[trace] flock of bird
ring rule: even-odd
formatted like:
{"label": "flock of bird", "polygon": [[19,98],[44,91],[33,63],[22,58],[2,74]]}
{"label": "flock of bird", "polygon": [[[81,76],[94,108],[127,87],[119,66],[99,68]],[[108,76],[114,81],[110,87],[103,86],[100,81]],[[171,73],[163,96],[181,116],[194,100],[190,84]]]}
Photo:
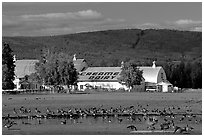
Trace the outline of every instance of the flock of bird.
{"label": "flock of bird", "polygon": [[[121,123],[125,120],[128,120],[134,123],[129,125],[126,127],[132,131],[138,131],[137,123],[143,123],[147,125],[147,130],[152,131],[156,129],[156,125],[160,127],[159,130],[165,131],[166,130],[173,130],[173,133],[188,133],[195,129],[187,124],[182,127],[174,124],[179,122],[183,122],[186,120],[190,122],[194,121],[196,123],[201,123],[202,119],[195,114],[192,113],[192,109],[187,106],[184,112],[180,113],[181,107],[177,106],[171,106],[160,109],[150,109],[149,104],[145,105],[138,104],[137,106],[133,106],[124,107],[120,106],[115,108],[111,107],[109,109],[105,108],[101,104],[99,107],[81,108],[59,108],[56,110],[52,110],[46,106],[45,110],[41,110],[38,108],[27,108],[23,106],[19,108],[13,108],[13,112],[2,117],[5,122],[3,126],[8,129],[17,124],[14,119],[38,119],[38,124],[43,124],[41,119],[64,118],[63,120],[60,120],[60,124],[65,125],[67,124],[67,119],[78,119],[81,117],[94,117],[92,118],[102,117],[103,119],[107,119],[108,122],[112,122],[109,117],[115,118],[119,122],[117,123]],[[31,123],[21,121],[23,125],[31,125]]]}

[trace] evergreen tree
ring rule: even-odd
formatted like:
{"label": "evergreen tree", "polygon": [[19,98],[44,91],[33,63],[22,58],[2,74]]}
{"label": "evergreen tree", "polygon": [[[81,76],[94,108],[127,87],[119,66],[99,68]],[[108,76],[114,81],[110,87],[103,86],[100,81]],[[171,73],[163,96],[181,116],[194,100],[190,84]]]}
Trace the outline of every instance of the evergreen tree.
{"label": "evergreen tree", "polygon": [[179,75],[178,80],[178,85],[181,89],[182,88],[186,87],[185,82],[186,80],[185,67],[184,61],[180,61],[182,62],[180,63],[177,70]]}
{"label": "evergreen tree", "polygon": [[201,62],[196,62],[192,64],[192,67],[193,65],[191,74],[192,82],[192,88],[202,88],[202,66]]}
{"label": "evergreen tree", "polygon": [[185,68],[185,75],[186,79],[184,84],[185,86],[185,88],[192,88],[192,78],[190,74],[192,73],[192,66],[190,62],[187,62]]}
{"label": "evergreen tree", "polygon": [[142,77],[143,71],[139,70],[139,69],[136,64],[137,63],[135,63],[132,61],[125,63],[123,67],[122,66],[122,71],[120,75],[119,82],[123,84],[124,82],[125,84],[129,89],[129,92],[133,87],[135,85],[140,85],[143,77],[143,75]]}
{"label": "evergreen tree", "polygon": [[3,44],[2,59],[2,74],[3,72],[2,77],[3,75],[2,80],[2,87],[4,90],[7,89],[14,89],[14,85],[15,86],[13,82],[14,78],[15,79],[14,75],[15,77],[15,66],[13,58],[13,52],[9,45],[10,44],[4,43]]}

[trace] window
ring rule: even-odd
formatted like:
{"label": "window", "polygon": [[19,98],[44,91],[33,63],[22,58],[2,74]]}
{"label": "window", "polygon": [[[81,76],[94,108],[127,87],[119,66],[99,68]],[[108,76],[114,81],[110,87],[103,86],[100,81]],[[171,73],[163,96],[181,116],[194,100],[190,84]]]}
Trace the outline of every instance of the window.
{"label": "window", "polygon": [[80,85],[80,89],[83,89],[83,85]]}
{"label": "window", "polygon": [[112,75],[118,75],[119,73],[120,72],[116,72]]}
{"label": "window", "polygon": [[161,77],[162,81],[164,78],[163,77],[163,73],[161,73]]}
{"label": "window", "polygon": [[105,72],[104,76],[105,75],[112,75],[114,73],[112,72]]}
{"label": "window", "polygon": [[94,76],[90,76],[89,79],[94,79]]}
{"label": "window", "polygon": [[92,75],[97,75],[99,73],[97,72],[93,72]]}
{"label": "window", "polygon": [[93,73],[91,72],[87,72],[86,75],[91,75]]}
{"label": "window", "polygon": [[104,79],[109,79],[109,76],[105,76]]}
{"label": "window", "polygon": [[100,76],[96,76],[95,79],[100,79]]}
{"label": "window", "polygon": [[103,75],[105,73],[103,72],[99,72],[98,75]]}

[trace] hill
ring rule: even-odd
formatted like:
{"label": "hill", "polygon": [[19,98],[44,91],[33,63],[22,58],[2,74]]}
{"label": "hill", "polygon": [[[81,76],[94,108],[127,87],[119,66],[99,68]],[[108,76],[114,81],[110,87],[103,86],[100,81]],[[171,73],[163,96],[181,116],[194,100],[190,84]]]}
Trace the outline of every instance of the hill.
{"label": "hill", "polygon": [[92,32],[88,32],[72,34],[64,35],[53,36],[33,37],[3,37],[3,42],[7,42],[11,47],[16,55],[18,59],[39,59],[42,49],[46,47],[54,47],[53,49],[58,51],[60,50],[69,54],[72,55],[76,53],[78,58],[85,58],[90,66],[118,66],[122,60],[127,61],[131,59],[151,64],[152,61],[156,59],[159,63],[160,62],[175,60],[180,60],[183,56],[187,61],[197,60],[201,60],[202,56],[202,33],[198,32],[180,31],[162,29],[164,30],[156,30],[150,29],[146,30],[134,29],[124,29],[122,30],[112,30]]}

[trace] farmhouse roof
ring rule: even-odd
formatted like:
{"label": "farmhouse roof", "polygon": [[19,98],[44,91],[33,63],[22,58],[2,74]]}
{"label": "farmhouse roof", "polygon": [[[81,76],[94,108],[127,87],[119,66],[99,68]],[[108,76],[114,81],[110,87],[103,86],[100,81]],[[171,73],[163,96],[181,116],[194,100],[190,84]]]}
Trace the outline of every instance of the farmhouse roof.
{"label": "farmhouse roof", "polygon": [[35,63],[39,62],[39,60],[16,60],[15,64],[16,66],[15,70],[15,74],[17,78],[22,78],[26,75],[29,75],[36,72],[35,67]]}

